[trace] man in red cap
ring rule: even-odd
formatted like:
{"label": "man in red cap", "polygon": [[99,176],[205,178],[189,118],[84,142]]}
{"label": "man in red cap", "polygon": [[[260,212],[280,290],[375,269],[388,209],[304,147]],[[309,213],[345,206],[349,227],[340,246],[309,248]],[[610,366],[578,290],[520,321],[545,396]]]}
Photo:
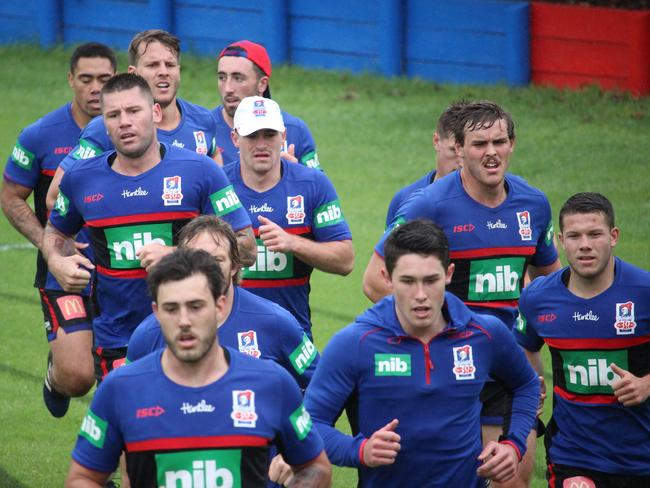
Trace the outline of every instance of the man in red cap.
{"label": "man in red cap", "polygon": [[[264,46],[247,40],[243,40],[232,43],[222,50],[218,58],[218,88],[222,103],[213,110],[217,123],[217,144],[222,154],[223,160],[226,165],[239,159],[238,149],[232,144],[231,135],[234,114],[242,99],[251,96],[262,96],[270,99],[269,81],[272,71],[271,61]],[[282,115],[287,132],[286,140],[281,157],[289,162],[298,162],[308,167],[320,168],[314,140],[308,127],[304,121],[283,111]]]}

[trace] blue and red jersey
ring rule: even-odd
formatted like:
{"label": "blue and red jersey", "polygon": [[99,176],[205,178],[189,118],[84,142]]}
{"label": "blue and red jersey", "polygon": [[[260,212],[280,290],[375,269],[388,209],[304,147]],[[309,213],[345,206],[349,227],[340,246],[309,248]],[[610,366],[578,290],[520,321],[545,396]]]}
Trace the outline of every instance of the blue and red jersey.
{"label": "blue and red jersey", "polygon": [[[286,369],[294,378],[303,390],[307,387],[318,363],[319,355],[316,349],[294,317],[280,306],[235,285],[232,309],[228,317],[218,330],[219,343],[253,357],[272,360]],[[127,361],[132,362],[156,350],[164,348],[166,344],[159,323],[153,313],[136,328],[128,344]]]}
{"label": "blue and red jersey", "polygon": [[[24,129],[19,136],[5,167],[4,176],[5,180],[33,190],[34,200],[34,212],[41,225],[45,226],[47,219],[46,194],[55,172],[62,160],[71,152],[79,137],[81,129],[74,120],[70,102],[43,117]],[[60,286],[53,276],[47,271],[47,265],[40,251],[37,257],[37,268],[34,286],[50,290],[61,290]],[[87,232],[83,231],[78,237],[79,242],[88,242]],[[91,260],[92,256],[89,251],[84,251]],[[89,293],[91,287],[87,287],[83,294]]]}
{"label": "blue and red jersey", "polygon": [[271,444],[276,445],[289,465],[300,465],[312,461],[322,452],[323,443],[303,405],[300,390],[287,372],[271,361],[257,360],[224,348],[229,365],[225,374],[215,382],[201,387],[186,387],[173,382],[165,374],[161,365],[162,350],[112,372],[101,384],[84,419],[72,456],[76,462],[92,470],[107,473],[116,469],[121,452],[125,452],[127,471],[133,486],[176,487],[188,480],[190,486],[265,487],[268,479],[269,449]]}
{"label": "blue and red jersey", "polygon": [[[281,111],[286,131],[286,139],[283,151],[287,151],[288,145],[295,144],[295,150],[294,155],[300,164],[312,168],[320,169],[320,165],[317,154],[315,141],[306,123],[301,119],[283,111]],[[211,111],[217,122],[217,135],[216,139],[217,145],[222,154],[224,165],[228,165],[239,160],[239,151],[234,145],[231,138],[232,129],[224,119],[222,110],[224,106],[220,105]]]}
{"label": "blue and red jersey", "polygon": [[610,287],[595,297],[587,299],[576,296],[567,287],[570,269],[566,268],[548,276],[534,280],[523,292],[519,302],[520,313],[514,333],[519,343],[529,351],[539,351],[545,343],[551,352],[553,384],[553,414],[546,433],[547,456],[550,463],[592,469],[607,473],[626,475],[650,475],[650,399],[637,406],[627,407],[617,401],[611,384],[619,378],[610,368],[613,363],[639,377],[650,375],[650,273],[616,258],[614,281]]}
{"label": "blue and red jersey", "polygon": [[[159,141],[174,146],[212,157],[216,150],[216,134],[217,128],[216,121],[208,109],[177,98],[176,102],[181,114],[180,124],[175,129],[169,130],[157,129],[157,136]],[[67,171],[76,161],[98,156],[115,148],[108,135],[102,115],[92,120],[82,132],[74,148],[61,164],[63,170]]]}
{"label": "blue and red jersey", "polygon": [[255,265],[244,269],[241,286],[280,305],[294,315],[302,327],[310,336],[311,326],[311,315],[309,306],[310,276],[314,268],[290,253],[273,252],[267,249],[259,237],[258,229],[260,224],[257,217],[261,215],[276,223],[287,232],[319,242],[350,240],[351,234],[334,187],[324,173],[293,163],[281,162],[281,180],[272,188],[263,192],[258,192],[246,186],[241,177],[240,162],[225,166],[225,171],[251,220],[257,240],[257,256]]}
{"label": "blue and red jersey", "polygon": [[138,250],[149,243],[175,245],[178,232],[191,219],[201,214],[215,214],[223,218],[237,231],[250,226],[250,220],[223,171],[209,158],[161,143],[162,159],[156,166],[138,176],[127,176],[116,173],[111,167],[116,152],[79,162],[66,172],[61,182],[59,197],[50,218],[52,225],[64,234],[74,235],[85,223],[89,229],[97,273],[97,295],[101,314],[94,320],[95,344],[105,348],[126,347],[132,331],[151,311],[145,280],[146,273],[136,255]]}
{"label": "blue and red jersey", "polygon": [[[360,487],[412,486],[417,487],[481,487],[485,484],[475,474],[480,464],[477,457],[482,450],[479,395],[489,376],[497,378],[514,394],[511,424],[504,440],[515,448],[521,457],[525,453],[527,436],[533,426],[539,397],[539,381],[520,348],[516,344],[511,332],[495,317],[473,313],[455,296],[446,292],[444,310],[448,326],[427,344],[405,333],[396,315],[394,296],[388,296],[369,309],[332,338],[325,349],[305,397],[305,404],[323,438],[329,459],[336,465],[359,468]],[[370,469],[362,464],[361,454],[365,440],[395,418],[400,421],[396,431],[401,437],[401,447],[394,464]],[[335,423],[345,407],[352,430],[352,437],[335,429]]]}
{"label": "blue and red jersey", "polygon": [[387,211],[385,227],[387,229],[395,221],[398,216],[398,211],[410,196],[417,191],[433,183],[436,175],[436,170],[434,169],[416,181],[400,189],[393,197],[390,203]]}
{"label": "blue and red jersey", "polygon": [[[523,286],[525,273],[529,264],[539,267],[553,264],[558,256],[553,240],[553,225],[550,205],[545,195],[539,190],[527,184],[522,178],[509,174],[505,178],[507,194],[505,201],[497,207],[491,208],[478,203],[467,194],[462,185],[460,171],[456,171],[417,192],[403,204],[396,218],[408,221],[420,218],[432,220],[442,228],[449,241],[451,261],[456,265],[451,284],[447,288],[477,312],[495,315],[512,329],[517,315],[517,304]],[[383,248],[385,240],[391,232],[389,228],[375,248],[376,253],[383,258]]]}

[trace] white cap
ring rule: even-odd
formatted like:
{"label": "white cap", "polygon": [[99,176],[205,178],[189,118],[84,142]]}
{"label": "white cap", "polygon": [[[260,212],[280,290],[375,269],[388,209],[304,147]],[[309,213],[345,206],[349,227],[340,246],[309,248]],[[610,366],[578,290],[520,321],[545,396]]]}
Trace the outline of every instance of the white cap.
{"label": "white cap", "polygon": [[246,136],[263,129],[271,129],[280,132],[284,132],[285,128],[281,111],[279,105],[273,100],[257,96],[244,98],[240,103],[234,115],[234,128],[239,135]]}

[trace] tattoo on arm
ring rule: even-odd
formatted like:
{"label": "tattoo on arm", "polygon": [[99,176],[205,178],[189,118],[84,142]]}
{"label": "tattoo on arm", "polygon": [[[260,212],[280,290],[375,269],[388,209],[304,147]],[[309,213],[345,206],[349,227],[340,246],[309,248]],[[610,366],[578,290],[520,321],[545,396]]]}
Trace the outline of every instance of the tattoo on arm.
{"label": "tattoo on arm", "polygon": [[330,486],[329,483],[329,474],[324,468],[316,464],[312,464],[305,467],[294,473],[294,474],[287,488],[313,488]]}
{"label": "tattoo on arm", "polygon": [[40,248],[43,236],[43,228],[33,211],[26,201],[31,191],[25,187],[24,191],[17,185],[12,185],[5,183],[2,196],[2,209],[13,227],[28,239],[31,243]]}

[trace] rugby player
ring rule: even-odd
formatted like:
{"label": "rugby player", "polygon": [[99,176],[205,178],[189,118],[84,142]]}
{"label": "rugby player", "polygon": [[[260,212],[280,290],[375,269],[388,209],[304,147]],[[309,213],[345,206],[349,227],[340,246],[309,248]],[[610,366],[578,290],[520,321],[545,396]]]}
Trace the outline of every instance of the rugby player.
{"label": "rugby player", "polygon": [[[206,156],[158,142],[156,127],[162,116],[160,106],[154,102],[148,82],[137,74],[128,73],[114,76],[102,90],[101,99],[104,122],[115,149],[94,158],[77,162],[64,176],[56,205],[45,230],[43,251],[51,271],[66,291],[78,291],[85,287],[90,276],[89,270],[96,267],[98,276],[97,295],[100,311],[93,324],[97,379],[101,379],[113,368],[123,364],[128,341],[134,328],[150,313],[145,282],[147,271],[155,262],[151,255],[161,256],[171,251],[178,233],[184,225],[199,214],[218,214],[237,231],[246,231],[252,235],[250,220],[220,167]],[[88,226],[95,258],[95,265],[72,250],[70,237],[76,234],[84,224]],[[158,249],[153,253],[147,252],[152,245]]]}
{"label": "rugby player", "polygon": [[254,265],[244,269],[241,286],[280,305],[292,313],[311,339],[311,316],[309,306],[310,276],[314,268],[330,273],[346,275],[352,271],[355,259],[350,230],[342,212],[338,197],[330,180],[321,172],[282,160],[280,154],[285,138],[285,129],[280,108],[275,101],[261,97],[246,97],[238,106],[234,119],[233,142],[240,151],[240,160],[225,167],[226,174],[232,183],[245,209],[249,212],[257,241],[257,259]]}
{"label": "rugby player", "polygon": [[328,487],[331,481],[331,466],[323,450],[323,444],[304,407],[299,389],[288,373],[273,362],[256,360],[219,344],[217,333],[218,323],[223,317],[226,299],[223,292],[230,278],[224,278],[215,259],[205,251],[181,249],[162,259],[151,271],[148,280],[154,308],[168,347],[114,372],[101,384],[83,421],[66,483],[67,487],[102,487],[116,466],[121,452],[125,451],[128,476],[132,486],[230,486],[265,487],[268,480],[269,444],[274,441],[294,470],[290,486],[311,487]]}
{"label": "rugby player", "polygon": [[[47,339],[49,343],[48,367],[43,388],[44,401],[51,414],[60,418],[67,412],[71,396],[84,396],[94,383],[92,351],[92,309],[89,285],[78,293],[66,293],[48,271],[41,252],[44,225],[47,221],[46,192],[59,163],[76,144],[82,130],[92,118],[100,114],[100,90],[116,70],[117,62],[113,51],[103,44],[87,43],[77,47],[71,56],[68,83],[72,91],[72,101],[41,118],[23,130],[7,162],[0,198],[3,211],[12,225],[39,249],[34,284],[39,289]],[[27,204],[27,198],[34,192],[34,210]],[[87,235],[83,231],[79,236],[79,242],[87,242]]]}
{"label": "rugby player", "polygon": [[[450,242],[450,254],[455,270],[449,289],[475,311],[495,315],[512,329],[517,315],[517,303],[526,273],[533,279],[561,268],[554,241],[550,203],[543,192],[529,185],[522,179],[507,172],[515,143],[514,123],[510,114],[492,102],[480,101],[468,103],[461,109],[455,131],[456,150],[463,163],[461,170],[450,174],[412,196],[398,212],[396,219],[407,221],[419,218],[431,219],[442,227]],[[484,442],[498,439],[507,425],[511,401],[507,392],[496,382],[488,382],[482,396],[483,402],[482,422]],[[376,248],[365,271],[363,282],[364,292],[371,300],[376,301],[391,291],[381,276],[383,265],[383,243],[390,231],[386,231]],[[527,454],[520,466],[516,477],[507,487],[529,486],[532,475],[536,440],[534,431],[529,437]]]}
{"label": "rugby player", "polygon": [[[217,120],[217,142],[225,164],[232,163],[239,158],[238,151],[231,139],[234,115],[239,104],[243,98],[251,96],[262,96],[271,99],[269,84],[272,71],[271,61],[264,46],[247,40],[243,40],[232,43],[222,50],[218,57],[217,76],[221,104],[214,109],[213,113]],[[303,165],[314,168],[320,168],[315,142],[307,124],[297,117],[283,111],[282,115],[286,131],[286,137],[281,154],[282,159],[292,162],[298,162]]]}
{"label": "rugby player", "polygon": [[650,274],[614,256],[614,249],[620,239],[613,208],[608,199],[600,193],[577,193],[566,201],[559,214],[559,239],[568,262],[568,267],[536,281],[522,291],[515,336],[541,376],[543,372],[540,350],[546,343],[551,351],[553,391],[553,412],[545,437],[548,467],[547,480],[551,488],[578,486],[605,488],[628,488],[650,486],[650,300]]}
{"label": "rugby player", "polygon": [[[537,376],[516,344],[510,330],[496,317],[474,313],[452,294],[445,291],[455,272],[455,266],[449,262],[449,244],[442,230],[430,221],[415,220],[398,227],[385,242],[385,270],[381,274],[392,294],[379,302],[334,336],[326,347],[306,395],[305,404],[324,440],[326,452],[334,465],[358,467],[360,487],[407,486],[437,488],[477,488],[486,486],[485,480],[506,481],[515,475],[518,462],[526,451],[526,438],[532,427],[539,398],[539,385]],[[513,412],[509,426],[499,441],[490,441],[482,448],[480,431],[481,389],[490,376],[497,378],[513,391]],[[352,436],[340,432],[334,425],[345,406],[352,429]]]}

